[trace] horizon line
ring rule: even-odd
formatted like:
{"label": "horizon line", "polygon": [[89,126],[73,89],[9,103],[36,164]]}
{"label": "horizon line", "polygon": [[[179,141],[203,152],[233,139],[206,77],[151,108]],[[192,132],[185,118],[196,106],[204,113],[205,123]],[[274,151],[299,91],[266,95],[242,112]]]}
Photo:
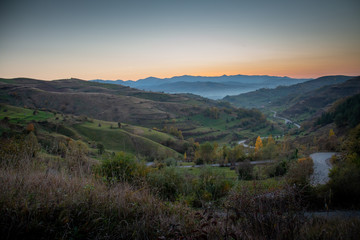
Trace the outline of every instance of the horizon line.
{"label": "horizon line", "polygon": [[284,75],[284,76],[275,75],[259,74],[242,74],[238,73],[240,74],[229,75],[225,74],[221,75],[191,75],[187,74],[181,75],[177,75],[170,77],[157,77],[151,76],[135,80],[127,79],[129,80],[115,79],[107,79],[99,78],[87,79],[75,77],[56,78],[48,79],[47,79],[32,77],[21,76],[17,77],[0,77],[0,78],[5,79],[10,79],[25,78],[35,80],[46,81],[50,81],[69,80],[74,79],[86,81],[102,80],[103,81],[134,81],[134,82],[150,78],[155,78],[163,80],[178,77],[182,77],[186,76],[191,77],[225,77],[241,76],[260,77],[275,77],[284,78],[299,79],[303,79],[310,80],[328,76],[346,76],[353,77],[360,76],[360,74],[353,75],[339,74],[326,74],[315,77],[292,77]]}
{"label": "horizon line", "polygon": [[140,78],[136,80],[126,79],[128,80],[116,79],[106,79],[100,78],[86,79],[74,77],[57,78],[49,79],[39,79],[39,78],[23,76],[6,78],[7,77],[0,77],[3,79],[11,79],[24,78],[36,80],[49,81],[66,80],[75,79],[87,81],[99,80],[108,81],[137,81],[150,78],[156,78],[164,80],[165,79],[169,79],[177,77],[181,77],[185,76],[192,77],[222,77],[227,76],[225,77],[240,76],[250,76],[257,77],[255,76],[263,77],[261,76],[276,77],[284,78],[299,79],[306,79],[310,80],[315,79],[326,76],[350,76],[352,77],[359,76],[360,74],[351,76],[352,75],[338,74],[328,74],[322,75],[315,77],[293,77],[284,75],[284,76],[277,75],[257,74],[239,74],[229,75],[225,74],[221,75],[193,75],[185,74],[183,75],[177,75],[170,77],[157,77],[151,76],[143,78]]}

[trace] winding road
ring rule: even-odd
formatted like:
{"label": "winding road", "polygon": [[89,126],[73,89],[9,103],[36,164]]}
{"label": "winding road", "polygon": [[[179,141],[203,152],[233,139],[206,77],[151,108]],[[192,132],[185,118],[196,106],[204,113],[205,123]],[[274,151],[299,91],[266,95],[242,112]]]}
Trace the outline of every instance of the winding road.
{"label": "winding road", "polygon": [[277,114],[277,112],[275,111],[271,111],[274,113],[273,117],[276,118],[281,119],[285,121],[285,124],[294,124],[297,128],[301,128],[302,127],[298,124],[288,119],[282,117],[278,117]]}
{"label": "winding road", "polygon": [[321,152],[317,153],[314,153],[309,156],[313,160],[314,164],[314,171],[311,177],[311,183],[313,186],[321,184],[326,184],[329,180],[329,172],[331,168],[330,159],[330,158],[337,153],[334,152]]}

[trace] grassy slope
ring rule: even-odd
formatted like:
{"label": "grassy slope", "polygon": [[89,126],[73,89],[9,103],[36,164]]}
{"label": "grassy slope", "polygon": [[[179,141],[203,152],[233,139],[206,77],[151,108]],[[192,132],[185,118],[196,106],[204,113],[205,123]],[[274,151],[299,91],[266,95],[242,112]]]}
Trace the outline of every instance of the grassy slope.
{"label": "grassy slope", "polygon": [[[98,120],[94,120],[93,122],[83,121],[77,121],[73,120],[74,122],[63,121],[63,117],[44,111],[40,111],[35,115],[33,115],[34,110],[1,104],[0,107],[0,119],[4,119],[4,117],[8,117],[10,123],[24,125],[30,122],[40,122],[47,121],[49,125],[56,125],[58,126],[56,131],[49,127],[43,124],[37,129],[39,133],[55,136],[64,136],[90,141],[94,141],[98,143],[102,143],[106,149],[115,152],[122,151],[144,155],[154,156],[162,158],[171,157],[180,157],[180,154],[173,150],[159,143],[164,142],[169,139],[176,141],[177,139],[168,134],[145,128],[131,125],[123,125],[122,129],[117,128],[117,123]],[[73,117],[65,115],[65,119],[70,119]],[[114,125],[113,129],[109,128]],[[99,122],[102,126],[99,127]]]}
{"label": "grassy slope", "polygon": [[[178,153],[172,149],[162,145],[159,143],[148,138],[138,135],[132,133],[122,129],[116,128],[111,129],[110,126],[113,123],[101,121],[101,127],[98,126],[99,121],[93,122],[95,123],[88,122],[80,124],[74,125],[74,129],[87,139],[97,142],[101,142],[105,147],[105,149],[112,151],[124,151],[134,153],[139,153],[143,155],[153,156],[157,156],[161,158],[172,157],[180,157]],[[153,131],[155,136],[149,136],[154,139],[159,139],[157,132]],[[135,129],[137,127],[131,126]]]}
{"label": "grassy slope", "polygon": [[275,129],[271,130],[270,124],[268,122],[266,127],[255,130],[244,128],[240,128],[236,126],[242,121],[248,120],[249,122],[253,121],[252,117],[244,117],[240,119],[236,119],[236,114],[228,114],[223,112],[220,115],[219,119],[215,119],[206,117],[202,114],[199,114],[189,117],[190,121],[195,122],[200,126],[183,132],[186,137],[193,137],[196,139],[206,139],[206,137],[214,137],[215,139],[209,142],[217,142],[220,144],[227,144],[235,140],[232,138],[252,138],[261,135],[261,136],[276,135],[281,133],[280,129]]}
{"label": "grassy slope", "polygon": [[33,114],[35,110],[17,107],[8,105],[0,104],[0,119],[4,119],[4,117],[8,117],[9,118],[9,122],[12,123],[25,124],[32,121],[43,121],[53,117],[54,116],[52,113],[43,111],[37,111],[36,115]]}

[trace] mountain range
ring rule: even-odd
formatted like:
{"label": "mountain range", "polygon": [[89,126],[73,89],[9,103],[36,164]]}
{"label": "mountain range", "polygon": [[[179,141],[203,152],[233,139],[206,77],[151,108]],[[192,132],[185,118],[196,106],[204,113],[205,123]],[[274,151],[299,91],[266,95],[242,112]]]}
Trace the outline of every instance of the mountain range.
{"label": "mountain range", "polygon": [[278,86],[287,86],[307,81],[312,79],[299,79],[287,77],[282,77],[263,75],[227,75],[211,77],[205,76],[193,76],[186,75],[182,76],[178,76],[170,78],[161,78],[151,77],[135,81],[127,80],[129,81],[118,80],[114,81],[97,79],[92,81],[104,83],[118,84],[143,90],[170,93],[190,93],[213,99],[220,99],[228,95],[235,95],[252,91],[262,88],[274,88]]}

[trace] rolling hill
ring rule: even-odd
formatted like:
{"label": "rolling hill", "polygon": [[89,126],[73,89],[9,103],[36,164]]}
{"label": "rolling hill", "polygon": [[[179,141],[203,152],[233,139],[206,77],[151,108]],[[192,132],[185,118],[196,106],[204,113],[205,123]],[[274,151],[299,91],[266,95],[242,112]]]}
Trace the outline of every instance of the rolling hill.
{"label": "rolling hill", "polygon": [[287,104],[288,98],[295,98],[303,94],[325,86],[342,83],[348,80],[353,77],[347,76],[325,76],[319,78],[290,86],[280,86],[274,89],[268,89],[264,88],[254,91],[242,94],[235,96],[226,96],[223,100],[227,101],[238,107],[253,108],[260,108],[279,105]]}
{"label": "rolling hill", "polygon": [[154,122],[174,118],[180,115],[186,115],[192,112],[197,112],[201,110],[203,105],[216,107],[217,103],[200,97],[185,95],[172,95],[160,93],[155,93],[143,91],[119,85],[113,85],[91,82],[75,79],[48,81],[43,81],[31,79],[0,79],[0,101],[6,103],[17,106],[25,106],[33,108],[40,108],[49,109],[69,114],[84,115],[98,119],[110,121],[120,121],[145,125]]}
{"label": "rolling hill", "polygon": [[339,84],[329,85],[310,91],[306,92],[302,94],[295,95],[291,95],[286,98],[280,99],[287,103],[287,107],[282,111],[282,114],[294,119],[304,119],[308,118],[309,113],[311,118],[317,117],[325,110],[330,108],[334,103],[340,99],[358,94],[360,93],[360,77],[355,77],[350,79],[345,82]]}
{"label": "rolling hill", "polygon": [[[35,125],[36,134],[42,147],[50,153],[56,153],[60,143],[64,143],[70,139],[82,142],[95,152],[97,151],[97,145],[102,144],[108,152],[117,152],[122,151],[138,155],[140,157],[145,157],[149,160],[156,159],[165,159],[171,157],[180,158],[180,152],[184,151],[183,147],[184,141],[176,138],[169,134],[146,128],[123,123],[119,129],[117,122],[111,122],[65,114],[58,114],[47,111],[35,110],[12,106],[4,104],[0,104],[0,134],[3,137],[10,136],[20,131],[30,123]],[[171,147],[167,146],[168,141],[174,143]]]}
{"label": "rolling hill", "polygon": [[[17,79],[0,79],[0,102],[15,106],[30,108],[36,110],[45,110],[60,113],[87,117],[115,123],[120,122],[143,127],[159,129],[166,133],[171,133],[176,136],[180,135],[179,129],[185,138],[192,138],[196,141],[202,142],[207,141],[216,141],[226,144],[242,139],[268,133],[280,131],[277,127],[271,124],[259,111],[238,109],[227,103],[212,100],[189,94],[169,94],[144,91],[120,85],[107,84],[73,79],[47,81],[19,78]],[[171,145],[175,150],[179,147]],[[93,128],[87,130],[94,132]]]}

